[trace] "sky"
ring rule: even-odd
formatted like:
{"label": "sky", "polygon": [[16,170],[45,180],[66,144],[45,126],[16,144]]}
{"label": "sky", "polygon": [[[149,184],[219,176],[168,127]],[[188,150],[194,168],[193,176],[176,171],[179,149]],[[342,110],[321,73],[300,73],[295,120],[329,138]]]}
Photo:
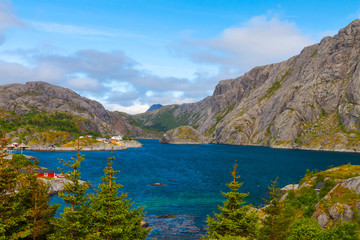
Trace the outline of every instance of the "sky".
{"label": "sky", "polygon": [[216,0],[53,0],[0,0],[0,84],[21,83],[32,81],[42,81],[71,89],[83,96],[99,101],[109,110],[116,110],[133,114],[144,112],[153,104],[178,104],[198,101],[212,94],[217,83],[222,80],[239,77],[253,67],[282,61],[300,53],[304,47],[318,42],[325,36],[332,36],[352,21],[360,17],[360,1],[264,1]]}

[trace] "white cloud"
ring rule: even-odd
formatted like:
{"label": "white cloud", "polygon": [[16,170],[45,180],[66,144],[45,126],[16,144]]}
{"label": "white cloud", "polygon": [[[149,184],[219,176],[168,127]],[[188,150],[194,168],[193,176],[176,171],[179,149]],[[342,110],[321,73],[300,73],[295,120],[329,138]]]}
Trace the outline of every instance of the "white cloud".
{"label": "white cloud", "polygon": [[45,81],[55,83],[61,83],[63,79],[64,73],[65,75],[65,70],[59,66],[58,66],[54,64],[44,62],[44,63],[39,64],[33,71],[34,76],[35,76],[38,81]]}
{"label": "white cloud", "polygon": [[99,87],[101,87],[98,81],[94,79],[83,77],[85,78],[72,78],[67,80],[67,85],[73,89],[75,89],[81,91],[95,91],[99,89]]}
{"label": "white cloud", "polygon": [[234,69],[238,72],[243,72],[255,66],[262,65],[284,60],[299,53],[305,47],[315,42],[308,37],[302,35],[295,24],[287,21],[282,21],[276,18],[269,18],[265,16],[259,16],[253,18],[239,26],[227,28],[214,38],[202,40],[189,37],[181,42],[177,50],[179,55],[183,53],[195,62],[219,65],[225,69]]}
{"label": "white cloud", "polygon": [[111,103],[105,103],[104,105],[106,109],[108,109],[112,111],[116,111],[125,112],[129,114],[133,114],[142,113],[149,109],[150,106],[146,104],[142,104],[136,103],[134,105],[127,107],[122,106],[122,105]]}

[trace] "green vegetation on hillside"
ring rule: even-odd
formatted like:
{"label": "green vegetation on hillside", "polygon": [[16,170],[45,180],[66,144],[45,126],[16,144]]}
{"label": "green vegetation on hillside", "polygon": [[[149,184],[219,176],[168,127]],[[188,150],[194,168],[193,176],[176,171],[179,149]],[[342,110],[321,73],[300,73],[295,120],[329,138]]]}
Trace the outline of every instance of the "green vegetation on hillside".
{"label": "green vegetation on hillside", "polygon": [[[140,116],[137,116],[136,119],[142,127],[152,130],[163,132],[165,132],[171,129],[173,129],[180,126],[189,125],[189,119],[192,115],[192,113],[188,112],[186,112],[178,116],[175,116],[175,111],[180,107],[177,105],[170,109],[168,108],[161,108],[154,118],[152,118],[152,112],[147,113]],[[151,122],[151,124],[149,125],[144,125],[145,122]]]}
{"label": "green vegetation on hillside", "polygon": [[13,112],[4,110],[0,110],[0,134],[7,133],[13,133],[14,136],[18,137],[20,142],[36,144],[53,144],[57,145],[62,144],[68,141],[72,138],[82,135],[91,135],[95,137],[101,136],[99,132],[87,131],[81,127],[90,123],[90,121],[84,118],[74,116],[67,113],[58,112],[54,113],[33,111],[22,115],[17,115]]}
{"label": "green vegetation on hillside", "polygon": [[352,149],[357,148],[360,142],[360,135],[358,131],[353,131],[347,132],[342,125],[338,116],[336,113],[321,113],[321,115],[317,121],[313,122],[304,122],[302,125],[302,129],[300,132],[296,142],[293,142],[298,146],[313,147],[313,148],[322,146],[321,147],[330,149],[334,149],[340,142],[343,148],[348,149]]}
{"label": "green vegetation on hillside", "polygon": [[[221,214],[215,214],[216,219],[208,218],[208,239],[230,239],[235,240],[252,239],[267,240],[271,239],[278,240],[314,240],[343,239],[354,240],[360,238],[360,216],[358,212],[357,205],[360,201],[360,194],[355,193],[354,190],[344,187],[338,183],[343,181],[360,175],[360,166],[347,164],[321,172],[313,171],[307,171],[306,175],[300,182],[301,187],[298,189],[281,192],[277,185],[277,178],[269,188],[271,199],[265,201],[267,205],[260,209],[247,210],[245,215],[241,215],[235,218],[231,218],[231,216],[245,207],[251,208],[241,201],[247,194],[237,192],[238,188],[234,189],[228,193],[223,193],[224,196],[230,199],[238,196],[237,200],[238,205],[229,214],[229,205],[228,200],[224,203],[224,207],[219,207]],[[321,215],[325,216],[329,219],[323,228],[316,219]],[[243,221],[247,217],[252,219],[254,213],[258,214],[258,221],[255,223],[251,221]],[[323,182],[324,186],[317,192],[315,188],[319,182]],[[243,234],[250,229],[252,229],[251,234]],[[237,183],[234,176],[233,184],[242,185]],[[345,217],[345,212],[352,218]],[[235,172],[236,168],[233,169],[232,176]],[[332,216],[339,216],[335,220]],[[252,224],[250,227],[244,223]],[[333,213],[329,218],[330,212]],[[233,203],[237,203],[234,199]]]}

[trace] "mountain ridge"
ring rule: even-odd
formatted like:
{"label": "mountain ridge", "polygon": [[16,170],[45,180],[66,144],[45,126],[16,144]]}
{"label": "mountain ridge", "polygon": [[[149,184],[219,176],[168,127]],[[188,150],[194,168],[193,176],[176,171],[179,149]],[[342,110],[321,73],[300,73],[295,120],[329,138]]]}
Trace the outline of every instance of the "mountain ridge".
{"label": "mountain ridge", "polygon": [[10,111],[19,116],[33,112],[40,113],[40,112],[53,113],[62,112],[87,120],[82,122],[80,127],[85,131],[94,132],[98,132],[104,136],[117,135],[138,136],[142,136],[149,133],[140,127],[131,115],[115,111],[114,112],[106,110],[103,105],[96,101],[81,96],[77,93],[70,89],[65,88],[48,83],[47,82],[28,82],[24,84],[9,84],[0,86],[0,109]]}
{"label": "mountain ridge", "polygon": [[[188,119],[181,124],[193,126],[206,136],[210,137],[213,143],[244,145],[257,145],[275,147],[316,149],[321,150],[343,150],[356,151],[360,150],[359,144],[360,114],[360,68],[358,64],[360,57],[360,20],[356,19],[332,37],[325,37],[318,43],[304,48],[299,54],[284,61],[254,68],[238,78],[220,81],[214,91],[213,95],[199,102],[190,104],[164,106],[161,111],[155,111],[151,113],[145,113],[134,116],[142,126],[150,128],[161,124],[162,116],[169,116],[176,121],[172,128],[178,127],[180,123],[178,118],[188,114]],[[187,106],[192,106],[193,110],[189,112]]]}

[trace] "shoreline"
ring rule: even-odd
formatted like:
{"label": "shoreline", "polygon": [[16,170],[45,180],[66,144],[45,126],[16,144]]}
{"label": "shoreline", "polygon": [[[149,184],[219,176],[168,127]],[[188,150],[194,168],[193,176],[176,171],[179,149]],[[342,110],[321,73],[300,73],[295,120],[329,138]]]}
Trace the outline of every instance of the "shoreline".
{"label": "shoreline", "polygon": [[356,153],[360,153],[360,149],[354,149],[338,148],[334,149],[330,148],[323,148],[318,146],[313,148],[302,146],[297,147],[284,145],[270,146],[254,144],[236,144],[216,143],[211,142],[207,143],[193,143],[173,142],[165,143],[163,142],[159,142],[163,144],[185,145],[212,145],[210,144],[219,145],[242,146],[247,146],[262,147],[275,149],[279,149],[300,150],[311,151],[332,152],[337,152]]}
{"label": "shoreline", "polygon": [[[125,142],[121,145],[117,145],[105,144],[89,146],[85,146],[80,149],[80,151],[117,151],[126,150],[130,148],[142,148],[142,144],[136,141],[132,140],[133,141]],[[38,146],[31,146],[26,149],[26,151],[31,151],[52,152],[68,152],[77,151],[75,148],[77,147],[56,147],[52,146],[50,147],[42,146],[36,145]]]}

